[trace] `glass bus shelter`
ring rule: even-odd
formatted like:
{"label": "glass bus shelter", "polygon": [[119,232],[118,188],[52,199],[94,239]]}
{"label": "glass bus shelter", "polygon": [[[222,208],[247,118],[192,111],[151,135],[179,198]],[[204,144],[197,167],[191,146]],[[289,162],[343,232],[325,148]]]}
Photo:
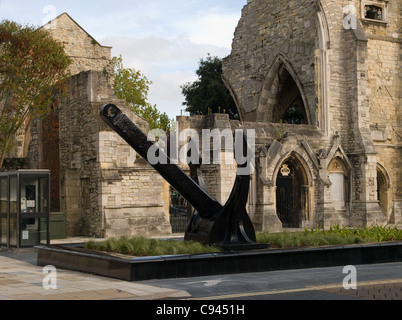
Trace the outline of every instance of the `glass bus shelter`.
{"label": "glass bus shelter", "polygon": [[50,174],[49,170],[19,170],[17,171],[0,173],[0,245],[12,249],[16,249],[33,247],[39,245],[50,245],[49,231],[50,203]]}

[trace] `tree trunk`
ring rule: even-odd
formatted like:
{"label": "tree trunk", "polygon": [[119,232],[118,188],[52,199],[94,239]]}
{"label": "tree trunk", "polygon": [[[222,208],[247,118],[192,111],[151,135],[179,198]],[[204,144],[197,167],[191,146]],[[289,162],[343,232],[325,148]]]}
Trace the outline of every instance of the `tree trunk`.
{"label": "tree trunk", "polygon": [[3,166],[4,161],[7,151],[10,141],[10,138],[6,138],[4,144],[0,150],[0,170]]}

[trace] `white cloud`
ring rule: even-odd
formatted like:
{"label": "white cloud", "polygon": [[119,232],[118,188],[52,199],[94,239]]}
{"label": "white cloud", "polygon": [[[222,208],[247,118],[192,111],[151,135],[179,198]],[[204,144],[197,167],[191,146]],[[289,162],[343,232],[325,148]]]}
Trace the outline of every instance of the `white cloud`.
{"label": "white cloud", "polygon": [[150,102],[157,105],[158,109],[168,114],[170,118],[174,118],[181,113],[179,112],[185,109],[185,106],[182,106],[182,102],[184,102],[184,98],[181,94],[181,90],[180,86],[188,82],[193,82],[196,78],[192,72],[175,71],[175,72],[166,73],[162,73],[154,80],[149,93],[149,98]]}
{"label": "white cloud", "polygon": [[197,77],[195,72],[198,68],[198,64],[201,58],[206,58],[208,53],[214,56],[223,57],[227,56],[230,52],[229,48],[222,47],[206,44],[197,44],[192,42],[183,35],[174,39],[167,39],[156,36],[149,36],[144,38],[128,37],[109,37],[102,39],[101,44],[113,47],[112,54],[116,56],[122,55],[124,66],[140,70],[147,78],[153,82],[149,94],[149,102],[157,105],[158,109],[168,114],[170,118],[174,118],[184,108],[182,105],[184,98],[181,93],[180,86],[188,82],[196,81]]}
{"label": "white cloud", "polygon": [[199,26],[194,32],[189,39],[194,43],[203,44],[208,44],[230,48],[232,41],[236,25],[239,19],[239,15],[227,15],[222,16],[213,14],[213,15],[207,16],[198,22]]}
{"label": "white cloud", "polygon": [[48,18],[50,12],[43,12],[44,7],[50,4],[54,10],[50,14],[57,15],[66,12],[90,34],[103,45],[113,47],[112,55],[117,56],[122,55],[125,67],[130,67],[139,70],[153,82],[149,94],[149,101],[172,118],[179,114],[184,98],[181,93],[180,86],[196,79],[195,72],[198,68],[198,62],[209,54],[222,58],[230,54],[231,43],[236,26],[241,14],[241,8],[246,4],[247,0],[177,0],[173,1],[159,0],[136,1],[128,0],[89,0],[85,1],[77,0],[37,0],[33,1],[23,0],[0,0],[0,17],[35,25],[39,25]]}

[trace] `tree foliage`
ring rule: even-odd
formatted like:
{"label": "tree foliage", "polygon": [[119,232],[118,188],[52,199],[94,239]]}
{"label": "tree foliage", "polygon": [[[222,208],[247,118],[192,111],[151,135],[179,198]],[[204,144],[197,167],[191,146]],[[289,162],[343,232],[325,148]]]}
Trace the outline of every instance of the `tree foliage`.
{"label": "tree foliage", "polygon": [[132,107],[136,109],[146,107],[148,103],[148,94],[149,88],[152,83],[147,77],[140,72],[132,68],[124,68],[122,56],[117,57],[113,57],[112,63],[114,70],[114,89],[115,93],[119,99],[125,99],[128,104]]}
{"label": "tree foliage", "polygon": [[148,121],[151,129],[161,129],[167,132],[169,131],[170,119],[166,113],[162,113],[157,109],[156,105],[153,105],[148,102],[148,96],[149,88],[152,82],[144,75],[139,71],[132,68],[124,68],[122,56],[112,58],[112,66],[114,70],[114,89],[116,96],[120,99],[126,100],[126,102],[131,109],[137,114],[141,116]]}
{"label": "tree foliage", "polygon": [[24,26],[8,20],[3,20],[0,24],[0,169],[2,166],[5,155],[12,147],[13,138],[24,124],[31,119],[45,117],[54,101],[55,93],[63,89],[68,73],[68,68],[72,60],[66,55],[62,44],[53,39],[47,31],[29,26]]}
{"label": "tree foliage", "polygon": [[190,112],[191,115],[203,115],[211,113],[225,113],[229,114],[230,119],[239,119],[239,114],[234,101],[230,94],[229,90],[225,86],[221,78],[222,72],[222,60],[217,57],[211,57],[210,55],[205,59],[200,59],[199,67],[196,73],[199,79],[192,83],[189,82],[180,87],[185,98],[183,105],[187,106],[186,111]]}

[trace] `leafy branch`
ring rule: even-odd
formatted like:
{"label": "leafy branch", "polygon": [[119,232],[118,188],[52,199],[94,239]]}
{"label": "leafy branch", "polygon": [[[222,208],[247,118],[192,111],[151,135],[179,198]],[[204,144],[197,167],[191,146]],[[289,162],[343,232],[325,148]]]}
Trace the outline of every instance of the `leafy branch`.
{"label": "leafy branch", "polygon": [[48,113],[55,99],[55,92],[63,92],[65,81],[68,75],[68,68],[72,61],[65,53],[63,45],[52,38],[48,31],[29,26],[23,26],[15,22],[5,20],[0,23],[0,149],[0,169],[3,164],[6,155],[13,147],[12,141],[21,127],[32,119],[37,118],[44,118]]}
{"label": "leafy branch", "polygon": [[114,89],[116,96],[120,99],[124,99],[129,107],[137,114],[141,116],[148,121],[151,129],[161,129],[168,133],[170,124],[170,119],[166,113],[162,113],[157,109],[156,105],[153,105],[148,102],[148,94],[150,86],[153,83],[144,75],[140,71],[133,68],[124,68],[122,56],[112,58],[112,67],[114,71]]}

